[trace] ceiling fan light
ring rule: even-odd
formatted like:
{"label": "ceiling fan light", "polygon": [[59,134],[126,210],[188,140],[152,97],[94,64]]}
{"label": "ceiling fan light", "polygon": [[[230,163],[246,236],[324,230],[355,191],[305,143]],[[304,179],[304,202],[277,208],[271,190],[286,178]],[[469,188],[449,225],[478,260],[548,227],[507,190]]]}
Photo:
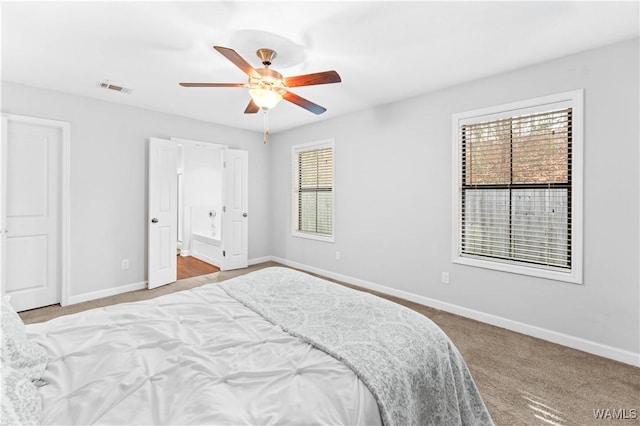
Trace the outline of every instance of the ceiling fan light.
{"label": "ceiling fan light", "polygon": [[282,95],[276,91],[264,88],[253,88],[249,90],[249,92],[255,104],[264,109],[270,109],[276,106],[279,101],[282,100]]}

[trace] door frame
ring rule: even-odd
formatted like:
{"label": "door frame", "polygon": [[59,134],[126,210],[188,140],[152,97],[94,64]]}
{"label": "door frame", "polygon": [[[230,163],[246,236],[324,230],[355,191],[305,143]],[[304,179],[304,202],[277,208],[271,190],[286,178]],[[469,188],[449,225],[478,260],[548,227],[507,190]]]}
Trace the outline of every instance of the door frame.
{"label": "door frame", "polygon": [[69,304],[70,276],[70,126],[70,122],[6,113],[2,113],[2,148],[0,166],[0,186],[1,190],[0,209],[2,228],[0,232],[2,234],[0,248],[0,279],[1,293],[4,294],[5,288],[5,270],[4,266],[6,254],[4,225],[6,221],[6,181],[5,177],[6,171],[6,146],[8,134],[8,122],[13,122],[45,126],[57,128],[60,132],[61,138],[60,142],[59,207],[59,213],[58,228],[61,247],[59,261],[60,265],[60,290],[60,305],[64,306]]}
{"label": "door frame", "polygon": [[204,145],[208,148],[226,149],[230,147],[227,145],[209,142],[189,139],[173,137],[170,137],[169,140],[174,141],[179,144],[185,144],[198,146],[199,145]]}

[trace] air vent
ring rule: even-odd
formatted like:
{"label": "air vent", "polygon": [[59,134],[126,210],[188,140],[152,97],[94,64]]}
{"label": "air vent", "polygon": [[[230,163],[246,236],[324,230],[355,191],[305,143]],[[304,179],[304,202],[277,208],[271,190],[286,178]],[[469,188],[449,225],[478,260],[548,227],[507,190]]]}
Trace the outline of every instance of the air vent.
{"label": "air vent", "polygon": [[122,93],[129,94],[132,92],[132,89],[124,87],[121,83],[114,82],[112,81],[106,80],[99,83],[98,87],[111,90]]}

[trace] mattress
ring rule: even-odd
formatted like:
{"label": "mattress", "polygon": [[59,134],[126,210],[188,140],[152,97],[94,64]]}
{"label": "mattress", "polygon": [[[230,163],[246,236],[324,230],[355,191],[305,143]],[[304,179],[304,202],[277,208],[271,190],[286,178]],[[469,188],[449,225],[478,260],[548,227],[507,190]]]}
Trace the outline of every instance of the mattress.
{"label": "mattress", "polygon": [[148,300],[96,309],[27,326],[29,337],[46,349],[49,361],[40,389],[43,424],[409,424],[493,424],[463,359],[445,334],[429,319],[397,304],[286,268],[267,268],[234,279]]}

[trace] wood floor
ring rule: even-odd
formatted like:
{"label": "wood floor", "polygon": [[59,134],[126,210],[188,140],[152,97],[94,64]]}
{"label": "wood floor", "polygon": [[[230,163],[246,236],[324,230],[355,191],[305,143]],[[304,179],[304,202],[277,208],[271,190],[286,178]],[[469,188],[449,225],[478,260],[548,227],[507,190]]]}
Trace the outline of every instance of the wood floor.
{"label": "wood floor", "polygon": [[220,268],[202,261],[191,256],[183,256],[177,255],[177,279],[179,280],[208,274],[220,271]]}

